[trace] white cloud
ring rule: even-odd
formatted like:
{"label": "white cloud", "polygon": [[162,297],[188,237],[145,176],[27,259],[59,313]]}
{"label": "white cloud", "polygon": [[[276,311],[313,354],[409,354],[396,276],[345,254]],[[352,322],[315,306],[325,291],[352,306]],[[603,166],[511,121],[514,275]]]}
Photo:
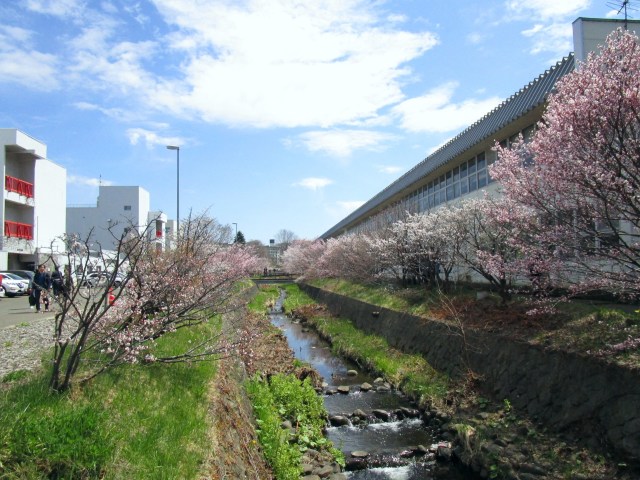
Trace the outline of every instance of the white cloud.
{"label": "white cloud", "polygon": [[301,180],[293,184],[294,186],[298,186],[309,189],[315,191],[319,189],[323,188],[333,183],[333,181],[327,178],[308,177]]}
{"label": "white cloud", "polygon": [[16,50],[10,52],[3,49],[0,52],[0,82],[15,83],[26,86],[31,89],[45,91],[52,91],[58,89],[60,84],[56,76],[56,65],[57,61],[55,57],[51,55],[34,51]]}
{"label": "white cloud", "polygon": [[340,201],[336,202],[338,206],[345,216],[351,213],[361,206],[366,202],[364,201]]}
{"label": "white cloud", "polygon": [[522,31],[523,36],[531,38],[532,42],[530,53],[537,54],[548,52],[553,57],[551,61],[565,55],[573,49],[571,21],[584,10],[590,7],[592,0],[529,0],[525,2],[518,0],[509,0],[504,3],[507,21],[521,21],[534,22],[533,26]]}
{"label": "white cloud", "polygon": [[434,89],[422,96],[413,98],[405,101],[393,108],[393,112],[401,118],[401,126],[410,132],[448,132],[462,128],[478,120],[487,113],[500,104],[501,99],[497,97],[492,97],[480,100],[472,99],[466,100],[459,103],[453,103],[452,98],[458,86],[457,82],[449,82]]}
{"label": "white cloud", "polygon": [[384,146],[384,142],[390,141],[396,138],[395,136],[381,132],[366,130],[325,130],[321,131],[311,131],[300,135],[299,139],[308,150],[315,152],[324,152],[339,157],[348,157],[353,151],[361,149],[372,150],[381,150]]}
{"label": "white cloud", "polygon": [[28,0],[26,5],[28,9],[38,13],[51,15],[60,17],[77,15],[80,10],[82,9],[84,2],[83,0]]}
{"label": "white cloud", "polygon": [[513,19],[521,20],[526,19],[528,20],[561,21],[560,17],[574,17],[581,11],[587,8],[592,4],[591,0],[528,0],[524,2],[521,0],[509,0],[505,2],[507,14]]}
{"label": "white cloud", "polygon": [[467,41],[472,44],[476,45],[482,43],[485,37],[482,33],[472,32],[467,35]]}
{"label": "white cloud", "polygon": [[132,128],[127,130],[126,134],[131,144],[136,145],[140,142],[144,142],[147,148],[152,148],[155,146],[161,146],[165,147],[168,145],[176,145],[181,146],[185,143],[183,139],[176,137],[170,137],[162,136],[152,131],[141,128]]}
{"label": "white cloud", "polygon": [[35,90],[48,91],[56,90],[60,85],[57,74],[58,61],[54,55],[37,51],[32,47],[33,32],[19,27],[0,26],[0,82],[21,84]]}
{"label": "white cloud", "polygon": [[361,0],[301,2],[293,0],[276,0],[269,2],[250,1],[241,3],[212,1],[205,4],[170,0],[156,0],[158,8],[168,21],[173,22],[183,30],[169,38],[176,50],[188,48],[189,56],[181,83],[169,82],[156,85],[151,99],[159,109],[177,111],[183,109],[208,121],[244,126],[267,127],[327,126],[375,118],[378,110],[402,99],[401,83],[411,73],[405,64],[437,44],[437,38],[429,32],[415,33],[396,29],[385,19],[377,16],[371,4]]}
{"label": "white cloud", "polygon": [[67,175],[67,183],[71,185],[86,186],[91,186],[93,187],[102,185],[107,186],[113,185],[113,182],[99,178],[95,178],[87,177],[76,175]]}
{"label": "white cloud", "polygon": [[378,167],[378,171],[382,173],[389,174],[395,174],[399,173],[404,170],[404,168],[399,166],[389,166],[381,165],[379,166]]}
{"label": "white cloud", "polygon": [[572,25],[555,23],[547,26],[537,25],[531,29],[523,31],[522,34],[533,39],[533,43],[529,53],[536,54],[546,52],[550,52],[556,55],[562,56],[573,50],[572,33]]}

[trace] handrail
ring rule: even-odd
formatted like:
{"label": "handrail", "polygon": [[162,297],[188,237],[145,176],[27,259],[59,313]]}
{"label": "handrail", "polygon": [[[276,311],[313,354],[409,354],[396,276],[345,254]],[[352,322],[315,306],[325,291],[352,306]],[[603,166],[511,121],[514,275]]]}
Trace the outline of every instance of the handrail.
{"label": "handrail", "polygon": [[23,239],[32,240],[33,238],[33,225],[23,223],[8,221],[4,221],[4,236],[9,237],[15,237]]}
{"label": "handrail", "polygon": [[6,175],[5,178],[5,189],[8,191],[15,192],[26,197],[30,198],[34,198],[34,188],[33,184],[12,176]]}

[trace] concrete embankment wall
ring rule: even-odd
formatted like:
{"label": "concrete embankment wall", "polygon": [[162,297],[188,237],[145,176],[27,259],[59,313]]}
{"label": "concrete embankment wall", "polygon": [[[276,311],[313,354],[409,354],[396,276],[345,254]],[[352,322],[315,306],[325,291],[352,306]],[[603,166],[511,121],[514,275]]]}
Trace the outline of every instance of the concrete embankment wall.
{"label": "concrete embankment wall", "polygon": [[594,443],[607,442],[611,448],[628,458],[636,461],[640,460],[640,372],[627,369],[593,358],[554,350],[509,339],[493,333],[460,328],[379,307],[301,283],[300,288],[318,302],[326,305],[332,314],[349,319],[361,330],[385,337],[390,345],[407,352],[421,353],[434,368],[456,376],[470,370],[481,376],[486,389],[492,392],[497,400],[508,399],[516,409],[526,412],[529,417],[558,431],[569,430]]}

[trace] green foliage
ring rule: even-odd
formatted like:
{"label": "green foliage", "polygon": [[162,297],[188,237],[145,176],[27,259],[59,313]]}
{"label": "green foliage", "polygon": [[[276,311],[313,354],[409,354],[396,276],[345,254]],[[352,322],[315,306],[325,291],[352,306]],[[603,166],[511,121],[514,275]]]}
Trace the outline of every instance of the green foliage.
{"label": "green foliage", "polygon": [[3,383],[7,383],[16,382],[25,378],[29,375],[29,371],[27,370],[17,370],[4,375],[1,381]]}
{"label": "green foliage", "polygon": [[[257,376],[248,381],[247,389],[253,404],[259,428],[258,435],[267,459],[271,465],[278,480],[298,479],[302,472],[300,463],[303,452],[310,448],[330,448],[340,463],[344,464],[344,459],[338,451],[333,449],[322,433],[326,420],[326,412],[321,398],[316,393],[308,379],[301,381],[292,375],[277,374],[271,377],[269,383]],[[295,436],[281,427],[284,420],[289,420],[296,430]]]}
{"label": "green foliage", "polygon": [[283,286],[286,293],[285,306],[286,310],[289,312],[294,309],[304,305],[307,305],[315,303],[310,297],[300,290],[298,286],[294,284],[288,284]]}
{"label": "green foliage", "polygon": [[[207,452],[207,417],[209,385],[216,371],[216,362],[203,362],[192,364],[156,365],[125,365],[97,377],[90,383],[63,394],[52,394],[47,387],[48,372],[37,374],[0,392],[0,478],[14,479],[33,478],[92,478],[119,479],[196,478]],[[219,329],[216,321],[195,329],[184,329],[160,339],[158,347],[166,352],[178,351]]]}
{"label": "green foliage", "polygon": [[[313,318],[309,319],[320,332],[331,339],[333,349],[337,354],[346,356],[356,361],[367,368],[383,376],[407,393],[425,401],[436,401],[442,399],[446,396],[449,383],[448,377],[432,368],[424,358],[420,355],[405,354],[389,346],[388,342],[381,337],[374,335],[368,335],[358,329],[349,320],[334,318]],[[300,291],[297,285],[288,285],[285,303],[287,312],[299,305],[314,303],[307,295]]]}
{"label": "green foliage", "polygon": [[248,304],[249,309],[255,312],[263,313],[267,305],[274,302],[279,296],[280,292],[277,286],[271,285],[261,285],[257,294],[253,296],[253,297]]}

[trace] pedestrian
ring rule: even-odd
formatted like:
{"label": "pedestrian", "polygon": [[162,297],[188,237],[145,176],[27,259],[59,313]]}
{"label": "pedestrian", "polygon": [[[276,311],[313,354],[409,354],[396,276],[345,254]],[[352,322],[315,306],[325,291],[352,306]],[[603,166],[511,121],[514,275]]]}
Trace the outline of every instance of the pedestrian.
{"label": "pedestrian", "polygon": [[51,281],[53,292],[54,297],[59,298],[63,292],[64,288],[63,280],[63,276],[58,267],[56,266],[54,270],[51,275]]}
{"label": "pedestrian", "polygon": [[42,304],[44,307],[44,311],[48,313],[50,305],[50,300],[48,291],[46,290],[42,290],[41,294]]}
{"label": "pedestrian", "polygon": [[51,281],[50,277],[45,270],[45,265],[40,265],[34,277],[33,282],[33,293],[35,302],[35,306],[38,312],[42,311],[41,310],[41,297],[43,290],[45,293],[49,290]]}

